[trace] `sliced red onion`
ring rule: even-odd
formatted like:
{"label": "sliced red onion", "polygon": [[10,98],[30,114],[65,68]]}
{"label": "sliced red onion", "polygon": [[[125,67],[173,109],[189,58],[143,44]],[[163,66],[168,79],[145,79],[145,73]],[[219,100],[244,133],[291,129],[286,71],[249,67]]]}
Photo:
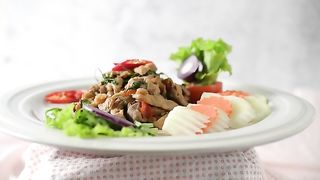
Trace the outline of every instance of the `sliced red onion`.
{"label": "sliced red onion", "polygon": [[190,56],[187,60],[186,59],[180,67],[180,68],[178,72],[178,76],[179,78],[184,80],[188,82],[191,82],[195,80],[195,76],[196,72],[201,71],[203,67],[202,63],[194,56]]}
{"label": "sliced red onion", "polygon": [[121,118],[118,117],[101,110],[92,106],[87,105],[83,105],[83,107],[84,109],[94,113],[98,116],[102,118],[111,123],[118,125],[122,127],[135,126],[135,124],[125,119]]}

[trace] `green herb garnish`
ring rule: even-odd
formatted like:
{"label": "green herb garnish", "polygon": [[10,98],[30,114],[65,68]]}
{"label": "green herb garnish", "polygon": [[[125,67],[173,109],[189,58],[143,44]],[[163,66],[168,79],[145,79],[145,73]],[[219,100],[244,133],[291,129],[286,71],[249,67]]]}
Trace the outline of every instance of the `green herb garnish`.
{"label": "green herb garnish", "polygon": [[108,73],[104,73],[103,75],[102,73],[103,80],[101,82],[102,84],[106,84],[111,83],[117,85],[118,84],[114,77],[112,77],[112,75]]}
{"label": "green herb garnish", "polygon": [[134,90],[140,88],[142,85],[147,84],[143,81],[135,81],[137,82],[133,82],[132,86],[129,88],[128,89],[128,90],[132,90],[133,89]]}

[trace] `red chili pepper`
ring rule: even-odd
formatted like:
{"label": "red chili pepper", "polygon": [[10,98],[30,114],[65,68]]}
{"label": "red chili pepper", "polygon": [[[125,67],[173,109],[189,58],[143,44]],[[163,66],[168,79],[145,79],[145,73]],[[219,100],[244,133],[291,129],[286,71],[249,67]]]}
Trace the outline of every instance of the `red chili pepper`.
{"label": "red chili pepper", "polygon": [[115,63],[115,65],[112,69],[112,71],[120,71],[131,70],[142,65],[149,64],[147,63],[151,63],[151,61],[135,59],[131,59],[127,60],[123,62],[119,63]]}
{"label": "red chili pepper", "polygon": [[79,90],[68,90],[64,91],[58,91],[50,93],[45,96],[45,101],[49,102],[50,103],[55,103],[60,104],[76,102],[80,100],[83,93],[83,91]]}

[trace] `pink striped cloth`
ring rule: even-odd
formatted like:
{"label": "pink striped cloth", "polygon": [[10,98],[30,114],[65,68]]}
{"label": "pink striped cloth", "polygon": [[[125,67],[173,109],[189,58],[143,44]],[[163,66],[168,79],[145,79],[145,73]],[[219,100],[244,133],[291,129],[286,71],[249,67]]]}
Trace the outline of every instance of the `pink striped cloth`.
{"label": "pink striped cloth", "polygon": [[41,179],[62,179],[69,180],[114,179],[119,180],[124,179],[151,180],[179,179],[183,180],[188,179],[258,179],[264,179],[264,173],[254,150],[250,149],[246,151],[241,151],[229,153],[215,153],[205,154],[160,156],[154,155],[150,156],[142,155],[104,156],[98,155],[93,155],[63,150],[57,148],[36,144],[32,144],[27,150],[24,155],[25,167],[20,175],[19,179],[30,179],[34,180]]}

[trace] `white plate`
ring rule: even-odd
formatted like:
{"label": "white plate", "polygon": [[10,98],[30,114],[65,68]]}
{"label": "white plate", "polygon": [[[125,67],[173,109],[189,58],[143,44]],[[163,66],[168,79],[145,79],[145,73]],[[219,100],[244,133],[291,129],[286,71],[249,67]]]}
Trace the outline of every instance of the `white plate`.
{"label": "white plate", "polygon": [[314,113],[314,109],[309,103],[302,99],[281,91],[249,85],[242,85],[229,83],[225,83],[225,89],[237,89],[260,94],[267,96],[270,102],[272,108],[272,112],[268,117],[256,124],[242,128],[225,132],[193,136],[150,137],[134,138],[114,138],[82,139],[75,137],[70,137],[66,136],[59,130],[47,128],[39,119],[43,119],[43,115],[48,106],[43,99],[46,94],[53,91],[67,89],[86,89],[95,82],[91,79],[80,79],[49,83],[21,89],[15,92],[8,94],[1,99],[0,106],[0,131],[25,140],[72,150],[100,154],[136,154],[140,153],[147,154],[160,154],[218,152],[240,150],[276,141],[293,135],[301,131],[311,123]]}

